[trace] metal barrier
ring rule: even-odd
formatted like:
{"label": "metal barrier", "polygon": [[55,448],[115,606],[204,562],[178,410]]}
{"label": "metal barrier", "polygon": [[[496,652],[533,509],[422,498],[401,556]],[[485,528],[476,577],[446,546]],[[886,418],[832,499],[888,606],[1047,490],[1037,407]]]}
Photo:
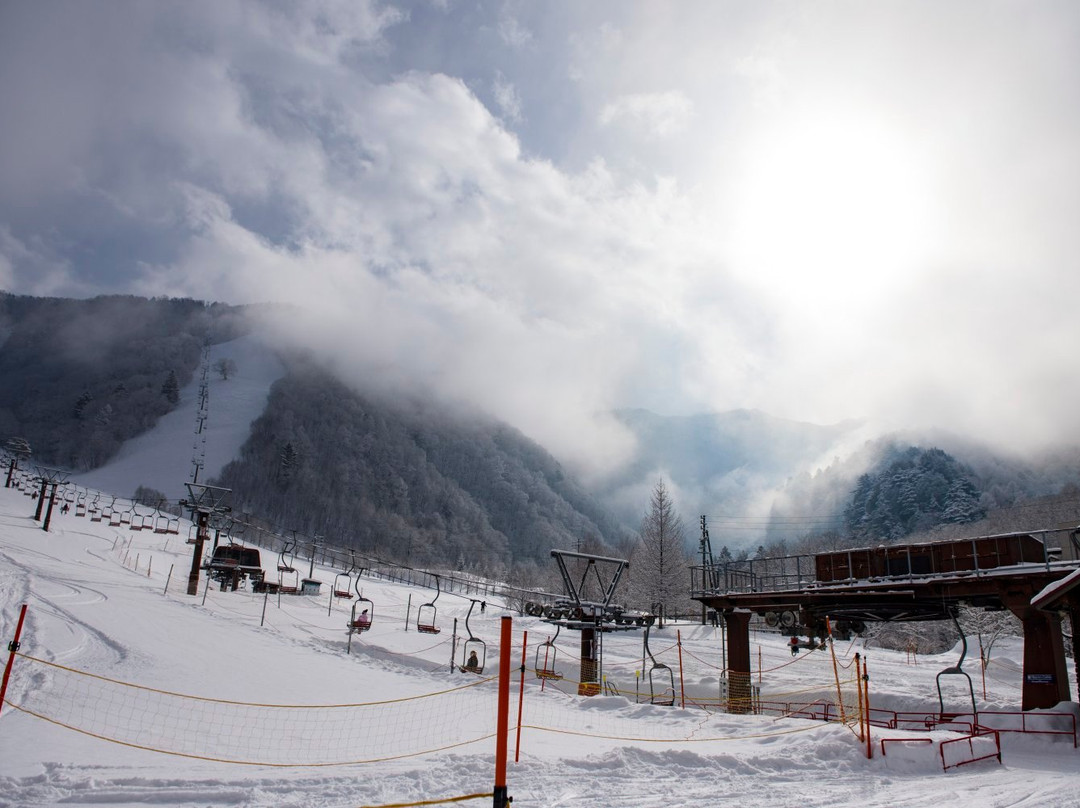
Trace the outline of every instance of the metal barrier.
{"label": "metal barrier", "polygon": [[[1000,711],[983,711],[978,714],[977,718],[976,729],[980,731],[1008,732],[1015,733],[1055,735],[1069,735],[1072,739],[1074,748],[1078,747],[1076,716],[1070,712],[1040,712],[1036,713]],[[1031,727],[1030,723],[1038,719],[1048,719],[1055,723],[1057,719],[1062,719],[1061,723],[1069,725],[1067,729],[1044,728],[1036,729]],[[994,719],[1009,716],[1020,718],[1020,727],[996,726],[1000,722]]]}
{"label": "metal barrier", "polygon": [[[979,732],[958,738],[945,740],[941,742],[939,749],[943,770],[947,771],[950,768],[956,768],[960,766],[996,757],[999,764],[1001,763],[1001,754],[1000,737],[997,731],[991,730],[986,732]],[[960,761],[951,765],[946,764],[945,753],[946,746],[967,743],[969,752],[973,756],[968,759]],[[994,751],[989,754],[976,756],[973,740],[981,738],[987,738],[992,736],[994,741]]]}

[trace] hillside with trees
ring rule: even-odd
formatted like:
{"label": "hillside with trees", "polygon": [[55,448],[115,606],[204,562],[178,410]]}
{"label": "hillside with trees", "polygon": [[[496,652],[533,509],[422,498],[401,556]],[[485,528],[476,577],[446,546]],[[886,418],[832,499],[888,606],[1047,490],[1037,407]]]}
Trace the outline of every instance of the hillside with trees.
{"label": "hillside with trees", "polygon": [[943,523],[963,524],[973,522],[985,516],[986,510],[981,503],[981,492],[974,481],[972,472],[941,449],[910,447],[904,449],[891,449],[882,460],[879,471],[861,475],[844,514],[845,524],[849,534],[855,540],[896,540]]}
{"label": "hillside with trees", "polygon": [[0,293],[0,435],[26,437],[37,461],[84,471],[106,463],[126,440],[151,428],[160,416],[171,410],[179,400],[179,390],[198,368],[203,344],[227,341],[243,334],[247,327],[241,308],[186,299],[149,299],[131,296],[107,296],[84,300],[24,297]]}
{"label": "hillside with trees", "polygon": [[609,552],[626,543],[628,534],[543,449],[512,428],[482,416],[454,413],[423,401],[386,400],[357,393],[308,361],[292,361],[290,372],[273,386],[266,411],[255,423],[239,458],[225,467],[216,483],[234,490],[234,506],[260,515],[285,529],[323,536],[331,543],[377,553],[419,566],[447,565],[494,574],[527,560],[547,565],[551,548],[572,547],[586,539]]}

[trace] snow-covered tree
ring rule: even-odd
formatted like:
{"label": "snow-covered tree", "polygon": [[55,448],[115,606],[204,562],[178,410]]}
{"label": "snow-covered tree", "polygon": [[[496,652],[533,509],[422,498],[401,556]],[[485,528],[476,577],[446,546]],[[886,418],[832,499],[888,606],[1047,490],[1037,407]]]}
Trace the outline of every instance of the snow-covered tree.
{"label": "snow-covered tree", "polygon": [[668,613],[687,606],[689,583],[687,570],[689,562],[685,546],[683,525],[665,485],[661,479],[655,486],[648,511],[642,521],[637,545],[631,557],[631,567],[637,598],[652,608],[659,608]]}
{"label": "snow-covered tree", "polygon": [[992,648],[996,641],[1003,636],[1023,636],[1023,629],[1019,620],[1009,610],[991,611],[981,608],[963,605],[958,615],[958,621],[963,631],[969,638],[969,643],[976,648],[981,647],[985,665],[989,661]]}

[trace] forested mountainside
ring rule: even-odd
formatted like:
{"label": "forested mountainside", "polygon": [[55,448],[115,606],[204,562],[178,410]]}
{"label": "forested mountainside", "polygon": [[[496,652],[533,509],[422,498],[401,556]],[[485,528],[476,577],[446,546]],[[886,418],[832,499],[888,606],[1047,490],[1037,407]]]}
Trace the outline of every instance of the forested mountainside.
{"label": "forested mountainside", "polygon": [[131,296],[107,296],[84,300],[15,296],[0,292],[0,436],[26,437],[36,460],[81,471],[100,466],[113,456],[125,440],[147,430],[178,401],[178,388],[185,384],[198,366],[203,344],[230,340],[244,333],[246,321],[240,308],[185,299],[149,299]]}
{"label": "forested mountainside", "polygon": [[238,459],[225,467],[216,483],[233,490],[234,507],[261,515],[285,529],[324,536],[330,542],[395,557],[420,566],[447,563],[491,573],[526,559],[547,562],[552,547],[573,547],[584,541],[610,550],[627,542],[625,531],[540,447],[512,428],[479,416],[460,415],[419,401],[388,401],[358,394],[312,364],[292,360],[288,374],[273,386],[265,413],[256,421]]}
{"label": "forested mountainside", "polygon": [[911,445],[912,435],[893,435],[869,442],[858,452],[812,474],[805,473],[791,479],[774,504],[765,550],[847,546],[896,541],[919,541],[1058,527],[1071,520],[1080,525],[1080,449],[1062,447],[1051,455],[1033,459],[1010,458],[965,441],[938,435],[935,439],[948,449]]}
{"label": "forested mountainside", "polygon": [[981,501],[981,492],[974,481],[972,471],[941,449],[899,448],[891,446],[875,472],[861,475],[844,514],[846,527],[851,537],[857,540],[893,540],[945,523],[963,524],[976,521],[986,515],[986,508]]}

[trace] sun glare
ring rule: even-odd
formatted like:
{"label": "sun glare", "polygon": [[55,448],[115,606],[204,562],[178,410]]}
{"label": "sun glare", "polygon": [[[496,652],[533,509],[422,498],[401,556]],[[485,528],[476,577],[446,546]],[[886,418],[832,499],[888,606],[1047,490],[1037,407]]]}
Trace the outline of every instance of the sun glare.
{"label": "sun glare", "polygon": [[766,285],[775,293],[796,295],[809,303],[843,305],[884,293],[905,277],[921,271],[931,246],[934,218],[932,196],[924,168],[902,138],[874,125],[832,120],[796,126],[759,141],[747,165],[738,199],[733,243],[737,271],[756,284]]}

